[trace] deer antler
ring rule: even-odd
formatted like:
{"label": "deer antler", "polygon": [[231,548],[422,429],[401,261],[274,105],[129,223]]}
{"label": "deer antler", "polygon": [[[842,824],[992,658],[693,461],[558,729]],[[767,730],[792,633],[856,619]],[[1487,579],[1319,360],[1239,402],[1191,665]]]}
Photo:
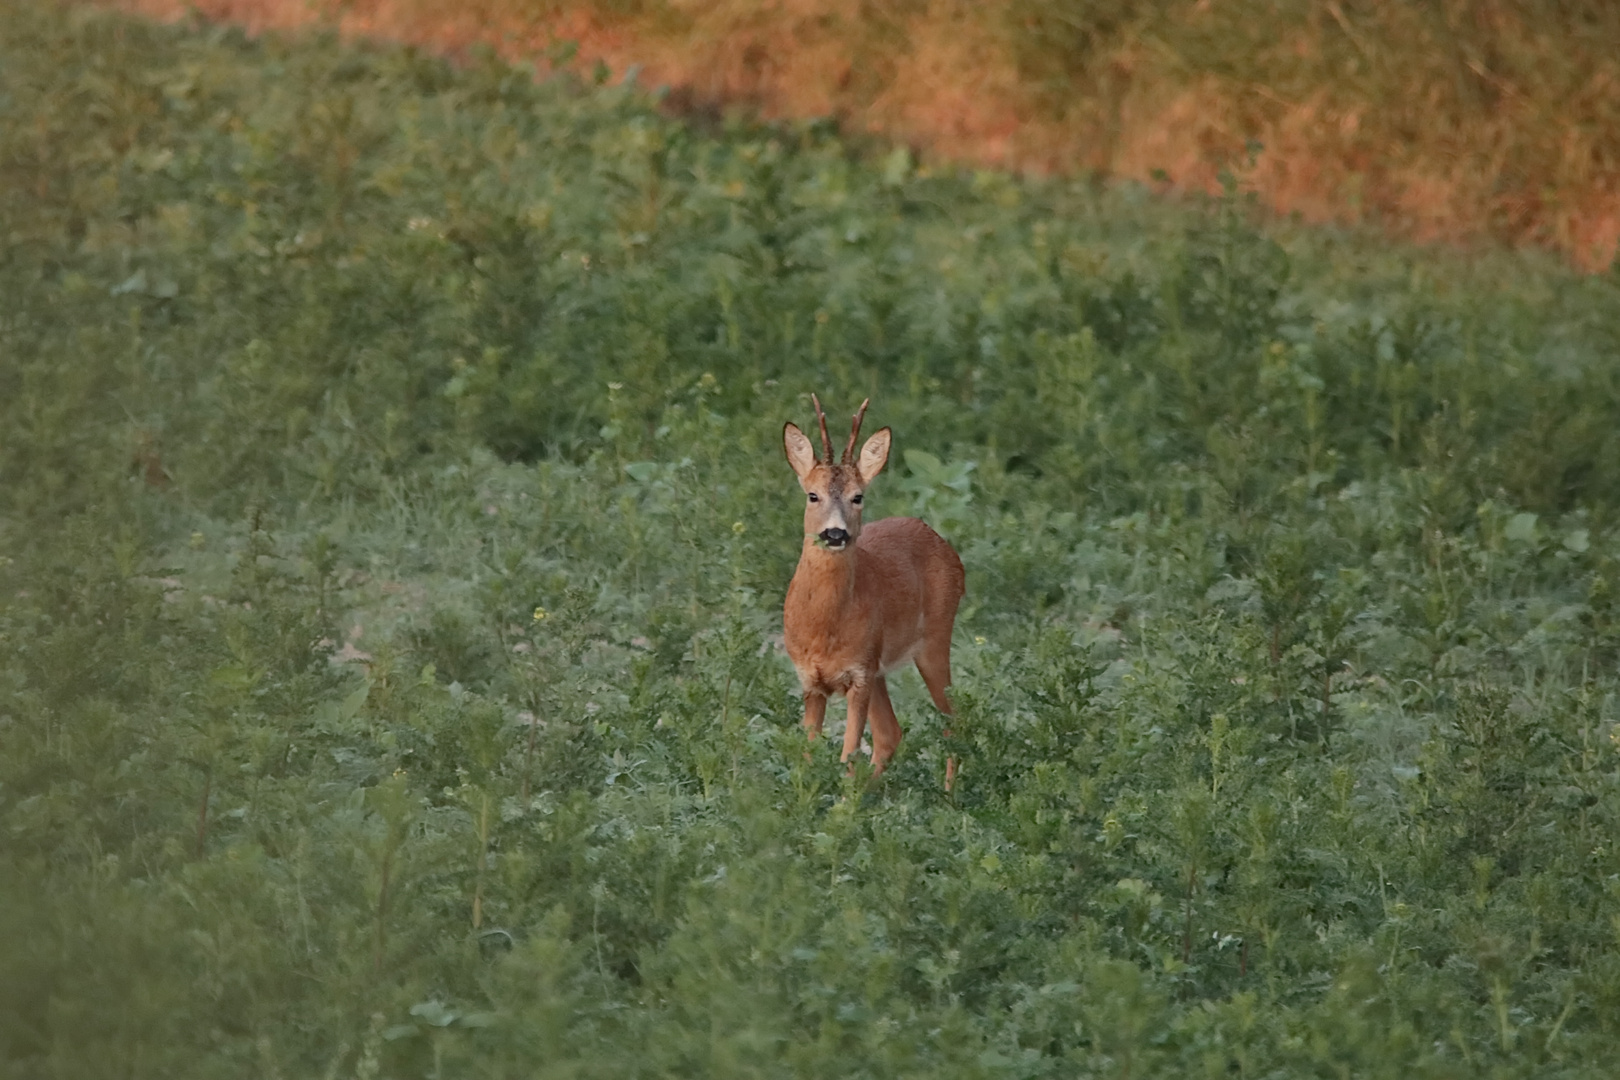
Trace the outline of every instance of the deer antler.
{"label": "deer antler", "polygon": [[854,415],[851,433],[841,460],[844,465],[852,464],[855,460],[856,444],[858,440],[861,426],[865,412],[869,404],[869,399],[866,399]]}
{"label": "deer antler", "polygon": [[812,400],[818,419],[823,450],[823,459],[827,464],[831,464],[832,454],[826,419],[816,394],[812,393]]}

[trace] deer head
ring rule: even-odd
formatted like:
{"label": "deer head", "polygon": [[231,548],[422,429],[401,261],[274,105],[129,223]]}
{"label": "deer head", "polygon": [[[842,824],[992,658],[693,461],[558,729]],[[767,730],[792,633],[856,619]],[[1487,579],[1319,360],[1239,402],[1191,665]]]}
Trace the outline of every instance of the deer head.
{"label": "deer head", "polygon": [[868,439],[857,456],[855,450],[868,401],[864,401],[853,417],[851,432],[840,461],[835,464],[825,416],[816,396],[812,395],[820,430],[823,456],[818,458],[808,437],[791,421],[784,426],[784,446],[788,460],[807,498],[804,520],[804,535],[830,552],[849,551],[860,533],[864,491],[886,465],[892,438],[891,428],[885,427]]}

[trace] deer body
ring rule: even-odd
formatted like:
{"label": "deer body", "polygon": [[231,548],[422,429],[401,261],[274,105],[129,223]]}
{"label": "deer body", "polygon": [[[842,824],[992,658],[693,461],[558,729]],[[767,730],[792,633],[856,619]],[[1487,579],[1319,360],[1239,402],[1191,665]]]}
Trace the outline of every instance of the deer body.
{"label": "deer body", "polygon": [[[820,735],[828,697],[842,693],[849,703],[842,758],[847,761],[855,754],[868,719],[871,723],[874,767],[881,773],[903,736],[883,676],[914,661],[937,707],[949,716],[953,711],[945,692],[950,683],[950,644],[955,615],[965,587],[962,563],[948,542],[916,518],[889,518],[862,529],[860,518],[865,489],[886,463],[892,435],[887,427],[879,432],[854,457],[863,404],[841,462],[834,465],[823,416],[821,426],[826,461],[817,461],[808,439],[791,423],[784,428],[784,445],[807,499],[803,548],[784,606],[784,640],[805,694],[804,724],[810,739]],[[954,759],[947,765],[947,788],[954,774]]]}

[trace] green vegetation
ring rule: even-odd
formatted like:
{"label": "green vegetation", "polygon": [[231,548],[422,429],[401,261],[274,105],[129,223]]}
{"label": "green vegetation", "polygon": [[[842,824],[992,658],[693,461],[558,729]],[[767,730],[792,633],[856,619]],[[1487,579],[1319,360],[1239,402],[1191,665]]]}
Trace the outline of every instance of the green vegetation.
{"label": "green vegetation", "polygon": [[[683,128],[626,90],[541,85],[495,62],[457,70],[409,51],[161,27],[24,2],[0,14],[0,1074],[17,1077],[818,1076],[1608,1076],[1620,1029],[1620,392],[1620,287],[1518,256],[1472,266],[1341,236],[1257,229],[1240,199],[1173,212],[1125,192],[918,172],[904,152],[854,148],[821,126]],[[958,544],[968,568],[950,743],[914,675],[895,688],[908,739],[881,783],[843,776],[832,739],[805,757],[790,669],[768,644],[797,548],[798,498],[777,440],[810,391],[897,429],[897,469],[873,487],[873,516],[923,509]],[[947,745],[965,760],[955,796],[940,789]]]}

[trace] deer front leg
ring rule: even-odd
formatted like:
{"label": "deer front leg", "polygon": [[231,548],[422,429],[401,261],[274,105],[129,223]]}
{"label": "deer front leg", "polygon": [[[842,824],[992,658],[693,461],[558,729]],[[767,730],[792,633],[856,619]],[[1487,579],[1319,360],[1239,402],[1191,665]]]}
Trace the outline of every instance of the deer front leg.
{"label": "deer front leg", "polygon": [[852,684],[846,692],[847,714],[843,751],[841,761],[848,762],[857,752],[867,721],[872,692],[871,682],[861,681]]}
{"label": "deer front leg", "polygon": [[804,695],[805,709],[803,723],[808,739],[813,741],[820,735],[823,725],[827,701],[827,695],[808,691]]}

